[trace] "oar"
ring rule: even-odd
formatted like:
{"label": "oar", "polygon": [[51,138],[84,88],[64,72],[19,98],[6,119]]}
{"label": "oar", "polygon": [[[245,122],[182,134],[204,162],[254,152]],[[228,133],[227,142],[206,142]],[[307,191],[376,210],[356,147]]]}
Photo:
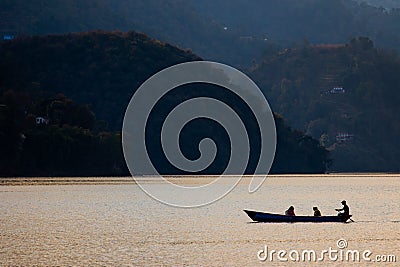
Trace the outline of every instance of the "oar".
{"label": "oar", "polygon": [[[349,220],[352,222],[356,222],[350,218],[352,217],[349,217]],[[340,209],[335,209],[335,211],[340,211]]]}

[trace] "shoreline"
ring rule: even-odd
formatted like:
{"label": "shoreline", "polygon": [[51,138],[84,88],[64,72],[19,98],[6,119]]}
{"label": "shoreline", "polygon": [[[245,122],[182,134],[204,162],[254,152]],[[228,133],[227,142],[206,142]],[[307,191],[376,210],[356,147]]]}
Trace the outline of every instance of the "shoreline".
{"label": "shoreline", "polygon": [[19,186],[42,185],[93,185],[102,184],[106,185],[121,184],[137,184],[132,177],[8,177],[6,178],[0,178],[0,186]]}
{"label": "shoreline", "polygon": [[[0,177],[0,186],[20,186],[43,185],[109,185],[138,184],[133,177],[127,176],[129,177]],[[283,179],[284,178],[288,179],[295,178],[315,178],[319,177],[324,178],[330,178],[341,177],[345,178],[350,176],[354,178],[379,177],[396,177],[400,178],[400,173],[332,173],[328,174],[278,174],[268,175],[267,178]],[[216,175],[194,176],[189,176],[165,175],[165,179],[179,183],[182,179],[194,181],[198,179],[214,179],[220,176]],[[148,182],[157,182],[158,178],[154,176],[141,176],[136,178]],[[223,178],[238,177],[235,175],[225,175]],[[243,178],[252,178],[252,175],[243,175]]]}

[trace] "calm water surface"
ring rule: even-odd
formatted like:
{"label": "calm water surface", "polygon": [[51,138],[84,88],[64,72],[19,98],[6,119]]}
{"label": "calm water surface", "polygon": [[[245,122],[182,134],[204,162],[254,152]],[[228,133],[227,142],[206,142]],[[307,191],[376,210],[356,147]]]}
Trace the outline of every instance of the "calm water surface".
{"label": "calm water surface", "polygon": [[[90,185],[0,186],[0,266],[17,265],[29,266],[70,265],[131,266],[279,266],[286,265],[379,266],[396,265],[396,263],[336,262],[326,258],[323,263],[303,262],[279,262],[276,258],[271,262],[269,257],[264,263],[258,259],[257,252],[263,249],[292,251],[313,250],[319,254],[322,250],[338,249],[336,242],[340,239],[345,239],[348,245],[346,250],[372,251],[371,260],[377,255],[395,255],[398,263],[400,259],[400,176],[359,176],[303,176],[269,177],[258,192],[247,194],[248,181],[244,181],[230,194],[216,203],[202,208],[190,209],[173,208],[156,202],[145,194],[135,185]],[[297,215],[312,215],[312,206],[318,206],[324,215],[335,214],[334,208],[339,208],[342,199],[347,199],[355,222],[346,224],[336,223],[315,224],[311,223],[282,224],[252,223],[242,209],[249,209],[280,213],[293,204]]]}

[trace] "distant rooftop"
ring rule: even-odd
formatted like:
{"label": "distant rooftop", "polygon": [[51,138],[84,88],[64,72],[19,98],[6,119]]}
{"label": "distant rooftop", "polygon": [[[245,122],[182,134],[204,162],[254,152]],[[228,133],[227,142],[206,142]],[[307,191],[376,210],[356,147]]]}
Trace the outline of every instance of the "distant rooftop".
{"label": "distant rooftop", "polygon": [[6,40],[12,40],[16,37],[13,35],[3,35],[3,38],[1,39]]}

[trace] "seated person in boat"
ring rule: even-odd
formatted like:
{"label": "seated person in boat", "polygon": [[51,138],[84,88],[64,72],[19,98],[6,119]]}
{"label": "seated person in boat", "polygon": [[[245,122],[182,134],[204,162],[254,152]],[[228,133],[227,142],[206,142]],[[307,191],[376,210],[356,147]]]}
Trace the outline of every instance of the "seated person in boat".
{"label": "seated person in boat", "polygon": [[321,212],[319,211],[317,207],[313,207],[314,215],[315,216],[321,216]]}
{"label": "seated person in boat", "polygon": [[288,210],[285,211],[285,215],[290,216],[295,216],[294,209],[293,205],[292,207],[291,205],[288,209]]}
{"label": "seated person in boat", "polygon": [[340,216],[349,216],[349,214],[350,214],[348,205],[347,205],[345,200],[344,199],[341,203],[343,206],[344,207],[340,209],[336,209],[334,210],[341,212],[337,215]]}

